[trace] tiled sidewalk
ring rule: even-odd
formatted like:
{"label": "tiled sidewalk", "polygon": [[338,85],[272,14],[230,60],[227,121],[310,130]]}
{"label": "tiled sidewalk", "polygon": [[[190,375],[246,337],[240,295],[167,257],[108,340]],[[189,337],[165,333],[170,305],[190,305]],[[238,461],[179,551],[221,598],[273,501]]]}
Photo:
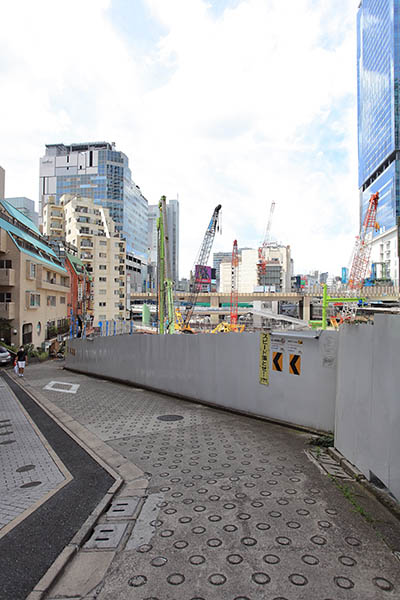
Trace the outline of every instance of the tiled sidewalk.
{"label": "tiled sidewalk", "polygon": [[23,409],[2,376],[0,382],[0,536],[4,534],[7,526],[8,531],[13,521],[27,512],[28,513],[66,482],[68,473],[49,447]]}

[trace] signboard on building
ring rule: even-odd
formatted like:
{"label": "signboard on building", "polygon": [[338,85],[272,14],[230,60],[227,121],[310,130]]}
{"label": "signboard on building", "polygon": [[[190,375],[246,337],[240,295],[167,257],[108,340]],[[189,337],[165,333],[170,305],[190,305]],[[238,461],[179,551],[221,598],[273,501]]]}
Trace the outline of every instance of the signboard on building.
{"label": "signboard on building", "polygon": [[212,268],[208,266],[199,265],[195,265],[195,277],[196,283],[209,284],[211,283],[212,275]]}

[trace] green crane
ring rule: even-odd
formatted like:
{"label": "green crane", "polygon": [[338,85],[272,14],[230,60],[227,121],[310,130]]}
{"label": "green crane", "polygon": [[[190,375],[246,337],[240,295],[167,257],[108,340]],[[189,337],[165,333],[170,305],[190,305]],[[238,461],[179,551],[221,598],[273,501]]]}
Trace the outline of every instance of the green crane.
{"label": "green crane", "polygon": [[169,242],[166,203],[166,197],[162,196],[159,203],[159,216],[157,220],[158,246],[158,318],[158,330],[159,334],[173,334],[175,330],[175,321],[173,291],[173,282],[171,278],[171,266],[169,254]]}

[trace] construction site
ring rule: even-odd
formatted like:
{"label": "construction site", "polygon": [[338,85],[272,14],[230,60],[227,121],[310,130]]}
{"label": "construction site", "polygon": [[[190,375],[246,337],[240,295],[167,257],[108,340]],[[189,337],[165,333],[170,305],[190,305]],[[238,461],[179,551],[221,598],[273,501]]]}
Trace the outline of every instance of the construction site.
{"label": "construction site", "polygon": [[375,313],[386,312],[394,314],[399,313],[398,289],[386,275],[385,263],[370,262],[372,233],[380,227],[376,220],[379,198],[379,194],[375,192],[371,197],[362,225],[361,233],[356,237],[347,278],[334,286],[318,285],[306,290],[293,290],[291,284],[293,264],[289,246],[284,246],[271,239],[271,226],[276,202],[271,202],[264,238],[257,250],[239,249],[237,240],[233,240],[231,257],[223,259],[219,266],[220,291],[210,291],[211,269],[208,265],[215,236],[219,228],[221,204],[215,208],[205,232],[191,272],[189,292],[176,291],[170,271],[168,228],[165,196],[160,199],[157,227],[158,245],[157,294],[134,292],[131,296],[131,312],[136,323],[136,330],[141,329],[139,320],[149,333],[170,334],[219,333],[261,331],[270,329],[297,330],[336,328],[347,322],[371,322]]}

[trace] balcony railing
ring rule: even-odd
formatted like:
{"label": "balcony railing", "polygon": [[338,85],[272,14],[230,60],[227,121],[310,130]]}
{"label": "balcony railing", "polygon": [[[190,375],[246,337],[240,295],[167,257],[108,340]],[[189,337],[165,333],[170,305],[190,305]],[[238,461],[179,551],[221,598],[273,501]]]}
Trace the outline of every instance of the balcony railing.
{"label": "balcony railing", "polygon": [[15,284],[15,270],[13,269],[0,269],[0,286],[14,286]]}
{"label": "balcony railing", "polygon": [[15,317],[15,303],[13,302],[0,302],[0,318],[7,319],[14,319]]}

